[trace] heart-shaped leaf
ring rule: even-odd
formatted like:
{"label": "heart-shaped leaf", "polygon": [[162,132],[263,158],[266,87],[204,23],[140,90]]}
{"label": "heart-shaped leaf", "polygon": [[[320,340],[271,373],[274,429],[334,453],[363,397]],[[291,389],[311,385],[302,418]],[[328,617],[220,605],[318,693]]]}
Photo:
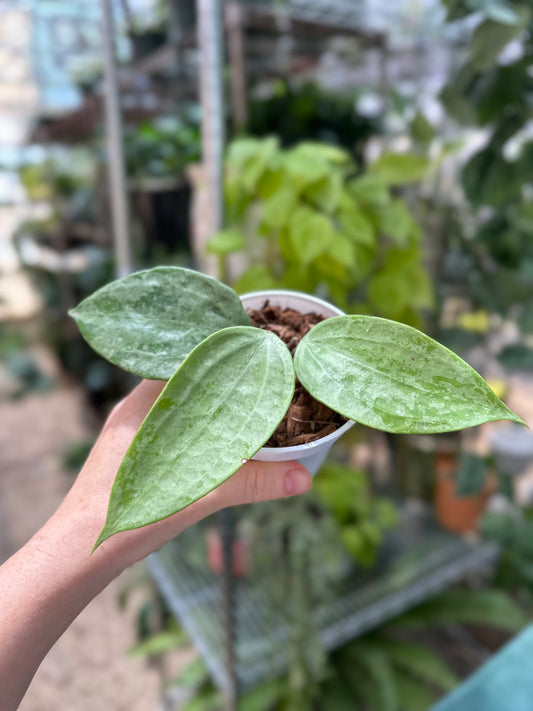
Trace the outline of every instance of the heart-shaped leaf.
{"label": "heart-shaped leaf", "polygon": [[507,419],[525,424],[493,392],[480,375],[454,353],[414,328],[392,321],[375,317],[355,315],[335,317],[317,324],[301,341],[295,353],[295,369],[300,382],[317,399],[348,418],[381,430],[398,433],[432,433],[458,430],[492,420]]}
{"label": "heart-shaped leaf", "polygon": [[148,379],[168,380],[191,350],[208,336],[221,329],[235,325],[250,325],[250,321],[236,293],[215,279],[192,270],[176,267],[158,267],[153,269],[135,273],[106,285],[80,303],[70,314],[75,319],[84,338],[100,355],[127,371]]}
{"label": "heart-shaped leaf", "polygon": [[117,532],[141,527],[174,514],[205,495],[231,476],[242,464],[242,460],[251,458],[269,438],[287,411],[294,391],[295,377],[291,355],[284,343],[274,334],[256,328],[239,326],[221,330],[207,338],[191,352],[167,384],[137,432],[121,464],[112,489],[106,523],[96,545]]}

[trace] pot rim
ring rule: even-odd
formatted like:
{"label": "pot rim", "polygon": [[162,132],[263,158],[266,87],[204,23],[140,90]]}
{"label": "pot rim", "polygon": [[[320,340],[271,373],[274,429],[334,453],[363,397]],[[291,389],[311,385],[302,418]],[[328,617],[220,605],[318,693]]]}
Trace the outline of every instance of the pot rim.
{"label": "pot rim", "polygon": [[[344,425],[328,435],[308,443],[282,447],[262,447],[253,458],[265,461],[280,461],[284,459],[284,455],[293,455],[294,453],[312,455],[317,448],[330,446],[356,423],[350,419]],[[244,293],[240,297],[246,309],[245,300],[256,298],[272,298],[281,297],[285,299],[297,298],[319,307],[324,311],[331,313],[327,318],[344,315],[344,311],[324,300],[301,291],[281,289],[269,289]],[[288,307],[292,306],[287,302]]]}

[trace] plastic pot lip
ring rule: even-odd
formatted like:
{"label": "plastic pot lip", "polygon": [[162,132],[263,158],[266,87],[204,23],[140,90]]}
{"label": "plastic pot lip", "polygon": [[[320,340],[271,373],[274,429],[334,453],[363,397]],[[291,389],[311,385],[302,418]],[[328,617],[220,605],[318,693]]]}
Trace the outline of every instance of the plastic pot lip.
{"label": "plastic pot lip", "polygon": [[276,305],[281,305],[299,310],[307,304],[319,310],[320,314],[327,317],[331,317],[345,314],[342,310],[324,300],[301,291],[276,289],[272,289],[244,293],[240,296],[241,300],[245,306],[247,301],[256,300],[260,301],[265,299],[274,300]]}
{"label": "plastic pot lip", "polygon": [[[327,318],[345,314],[342,310],[322,299],[299,291],[271,289],[245,293],[240,297],[244,307],[261,308],[263,300],[268,299],[276,305],[300,310],[308,305]],[[354,421],[348,420],[345,424],[330,434],[311,442],[305,444],[282,447],[263,447],[254,455],[255,459],[266,461],[281,461],[318,453],[318,449],[325,448],[329,449],[335,441],[354,425]],[[257,301],[259,305],[249,306],[251,301]]]}
{"label": "plastic pot lip", "polygon": [[255,459],[259,459],[265,461],[280,461],[296,458],[288,455],[296,454],[299,456],[304,456],[313,454],[323,447],[328,448],[356,423],[349,419],[343,426],[326,436],[311,442],[303,444],[283,447],[262,447],[254,456]]}

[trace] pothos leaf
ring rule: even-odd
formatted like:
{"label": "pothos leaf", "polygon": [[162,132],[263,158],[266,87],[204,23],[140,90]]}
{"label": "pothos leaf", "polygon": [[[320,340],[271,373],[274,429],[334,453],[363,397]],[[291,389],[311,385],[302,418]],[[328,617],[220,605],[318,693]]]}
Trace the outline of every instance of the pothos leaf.
{"label": "pothos leaf", "polygon": [[236,293],[216,279],[191,270],[177,267],[159,267],[135,273],[106,285],[80,303],[70,314],[76,321],[83,336],[93,349],[112,363],[143,378],[168,380],[185,357],[205,338],[216,331],[234,325],[250,325],[250,321]]}
{"label": "pothos leaf", "polygon": [[286,413],[293,395],[295,380],[291,355],[284,343],[275,335],[257,328],[237,326],[214,333],[193,350],[166,385],[136,434],[120,466],[111,493],[106,522],[95,547],[115,533],[144,526],[172,515],[207,494],[235,473],[245,459],[251,458],[268,439]]}
{"label": "pothos leaf", "polygon": [[384,431],[400,433],[428,433],[452,431],[493,420],[508,419],[525,424],[493,392],[480,375],[454,353],[414,328],[381,318],[355,315],[335,317],[319,323],[302,339],[295,353],[295,369],[300,382],[317,399],[348,418]]}

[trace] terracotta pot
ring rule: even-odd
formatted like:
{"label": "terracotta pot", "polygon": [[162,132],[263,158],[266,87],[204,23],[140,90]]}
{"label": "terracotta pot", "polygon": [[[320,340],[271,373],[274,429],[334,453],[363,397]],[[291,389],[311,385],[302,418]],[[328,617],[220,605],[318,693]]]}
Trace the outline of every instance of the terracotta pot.
{"label": "terracotta pot", "polygon": [[436,453],[435,458],[435,473],[436,477],[434,501],[436,516],[440,524],[446,529],[456,533],[468,533],[476,530],[478,521],[485,508],[488,499],[494,490],[494,485],[491,479],[487,478],[484,487],[477,495],[457,496],[455,492],[456,486],[456,474],[460,464],[456,453]]}
{"label": "terracotta pot", "polygon": [[[348,421],[344,425],[325,437],[306,444],[284,447],[264,447],[252,458],[262,461],[277,461],[298,460],[314,475],[321,466],[334,443],[349,429],[353,426],[354,422]],[[301,292],[284,290],[265,290],[242,295],[241,300],[245,308],[260,309],[268,298],[271,305],[290,308],[303,313],[315,312],[327,318],[345,314],[340,309],[320,299]]]}

